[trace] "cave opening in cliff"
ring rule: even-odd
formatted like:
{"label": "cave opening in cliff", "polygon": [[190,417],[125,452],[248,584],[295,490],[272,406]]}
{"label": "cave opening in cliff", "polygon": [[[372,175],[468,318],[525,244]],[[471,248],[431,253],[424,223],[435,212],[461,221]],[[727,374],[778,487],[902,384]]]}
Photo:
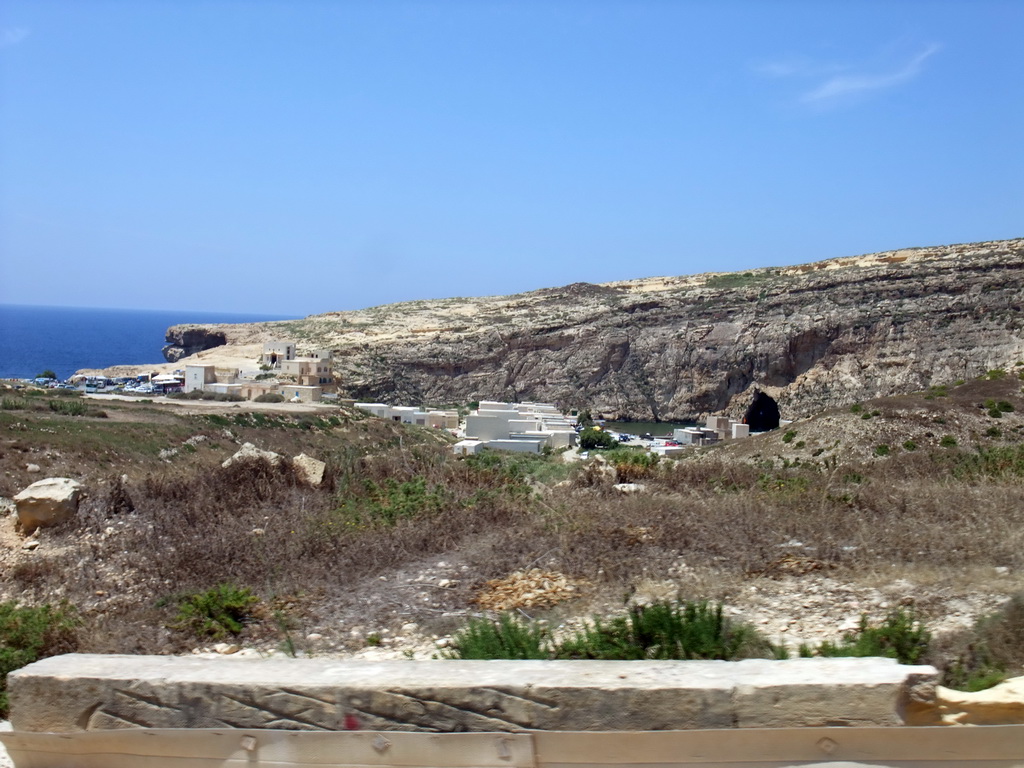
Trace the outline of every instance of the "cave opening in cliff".
{"label": "cave opening in cliff", "polygon": [[780,426],[780,411],[777,403],[772,397],[761,391],[756,391],[752,401],[745,412],[744,421],[749,427],[751,432],[761,432],[776,429]]}

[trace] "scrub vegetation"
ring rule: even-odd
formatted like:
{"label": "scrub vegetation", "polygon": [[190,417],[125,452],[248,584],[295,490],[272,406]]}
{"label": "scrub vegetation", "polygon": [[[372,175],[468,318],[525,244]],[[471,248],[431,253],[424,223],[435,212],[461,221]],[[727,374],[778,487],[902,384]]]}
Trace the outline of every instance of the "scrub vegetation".
{"label": "scrub vegetation", "polygon": [[[931,630],[944,611],[941,592],[955,582],[968,591],[1021,591],[1024,566],[1024,439],[1019,381],[990,376],[929,398],[929,391],[837,410],[761,437],[661,460],[626,447],[600,451],[584,462],[566,463],[561,456],[491,453],[456,459],[444,431],[393,424],[339,406],[311,415],[199,403],[168,410],[139,403],[104,403],[105,419],[49,407],[59,396],[5,394],[0,412],[0,496],[10,497],[43,475],[74,477],[89,490],[75,521],[37,533],[38,547],[26,551],[10,517],[2,526],[0,597],[23,609],[46,610],[59,639],[28,643],[27,659],[68,647],[97,652],[153,653],[186,652],[202,643],[229,637],[258,648],[294,647],[313,628],[333,627],[332,648],[347,648],[352,627],[396,628],[411,620],[440,634],[457,633],[451,654],[489,654],[495,647],[530,658],[731,658],[787,652],[730,613],[751,587],[787,580],[882,581],[905,578],[939,585],[903,611],[865,618],[859,629],[809,648],[807,653],[879,653],[940,664],[949,682],[972,687],[1023,671],[1024,615],[1019,598],[958,635]],[[484,583],[537,567],[568,574],[580,586],[568,602],[503,618],[473,606]],[[459,564],[461,576],[444,587],[421,588],[409,574],[440,561]],[[658,600],[642,608],[631,597],[651,580],[670,582],[677,600]],[[327,462],[323,484],[311,486],[290,459],[302,452]],[[221,466],[246,441],[283,456]],[[555,631],[567,618],[592,617],[574,630]],[[643,493],[620,494],[615,483],[642,483]],[[54,605],[74,606],[76,627],[53,609]],[[990,398],[1000,410],[999,430],[991,433]],[[977,574],[1006,573],[997,589]],[[799,615],[800,604],[779,608]]]}

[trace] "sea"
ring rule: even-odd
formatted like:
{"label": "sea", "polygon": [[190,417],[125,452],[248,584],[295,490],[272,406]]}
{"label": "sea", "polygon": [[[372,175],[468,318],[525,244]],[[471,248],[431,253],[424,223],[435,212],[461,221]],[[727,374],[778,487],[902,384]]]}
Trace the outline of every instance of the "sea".
{"label": "sea", "polygon": [[165,363],[162,353],[167,327],[187,323],[240,323],[295,319],[291,316],[190,311],[109,309],[5,305],[0,304],[0,378],[31,378],[46,370],[53,370],[62,381],[82,368],[102,368],[115,365],[139,365]]}

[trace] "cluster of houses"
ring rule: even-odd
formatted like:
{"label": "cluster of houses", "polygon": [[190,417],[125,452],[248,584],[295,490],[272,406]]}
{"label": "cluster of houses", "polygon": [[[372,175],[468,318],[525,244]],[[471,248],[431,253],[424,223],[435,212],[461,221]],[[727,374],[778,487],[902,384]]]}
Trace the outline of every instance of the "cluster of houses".
{"label": "cluster of houses", "polygon": [[672,456],[680,454],[690,447],[709,445],[728,439],[742,439],[750,436],[749,426],[745,423],[723,416],[709,416],[706,420],[704,427],[677,428],[673,430],[671,439],[655,439],[650,448],[651,452],[664,456]]}
{"label": "cluster of houses", "polygon": [[381,403],[357,403],[353,406],[380,418],[402,423],[456,431],[460,425],[459,413],[454,410],[428,410],[406,406],[392,406]]}
{"label": "cluster of houses", "polygon": [[570,447],[576,444],[576,419],[565,416],[554,405],[542,403],[506,403],[490,401],[481,401],[477,409],[466,416],[465,438],[454,445],[453,449],[456,455],[469,455],[478,453],[485,448],[512,451],[539,453],[545,448],[556,449]]}
{"label": "cluster of houses", "polygon": [[[328,349],[315,350],[308,356],[298,356],[294,342],[270,342],[264,344],[261,359],[261,370],[272,375],[266,379],[241,375],[239,369],[218,367],[213,365],[195,364],[186,365],[182,385],[184,392],[203,391],[218,394],[233,395],[246,399],[253,399],[265,394],[281,394],[287,401],[308,403],[320,401],[326,390],[333,389],[332,364],[332,351]],[[283,383],[278,377],[289,379]]]}
{"label": "cluster of houses", "polygon": [[[506,403],[482,400],[475,411],[466,416],[462,439],[452,447],[456,455],[474,455],[487,448],[500,450],[539,453],[546,447],[553,449],[570,447],[576,443],[575,419],[563,415],[554,405],[541,403]],[[458,434],[461,426],[458,412],[450,410],[427,410],[404,406],[392,406],[380,403],[354,403],[356,407],[381,418],[423,426],[447,429]]]}
{"label": "cluster of houses", "polygon": [[[449,430],[462,438],[452,448],[456,455],[474,455],[485,449],[539,453],[548,448],[553,450],[575,446],[578,442],[577,417],[564,415],[552,403],[509,403],[493,401],[481,401],[476,409],[468,414],[461,429],[458,411],[449,410],[430,410],[408,406],[393,406],[382,403],[354,403],[355,407],[381,418],[403,423]],[[723,416],[710,416],[703,427],[674,429],[671,436],[652,439],[647,449],[664,457],[684,453],[689,447],[708,445],[724,440],[747,438],[750,433],[748,424]]]}

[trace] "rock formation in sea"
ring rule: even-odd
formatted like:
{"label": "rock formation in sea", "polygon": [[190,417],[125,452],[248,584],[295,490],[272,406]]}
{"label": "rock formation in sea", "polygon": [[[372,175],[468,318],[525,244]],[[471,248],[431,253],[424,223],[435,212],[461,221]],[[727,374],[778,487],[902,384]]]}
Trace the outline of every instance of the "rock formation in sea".
{"label": "rock formation in sea", "polygon": [[198,325],[176,325],[168,329],[165,339],[167,343],[161,350],[167,362],[176,362],[183,358],[227,343],[225,332],[218,330],[213,330],[210,326]]}

